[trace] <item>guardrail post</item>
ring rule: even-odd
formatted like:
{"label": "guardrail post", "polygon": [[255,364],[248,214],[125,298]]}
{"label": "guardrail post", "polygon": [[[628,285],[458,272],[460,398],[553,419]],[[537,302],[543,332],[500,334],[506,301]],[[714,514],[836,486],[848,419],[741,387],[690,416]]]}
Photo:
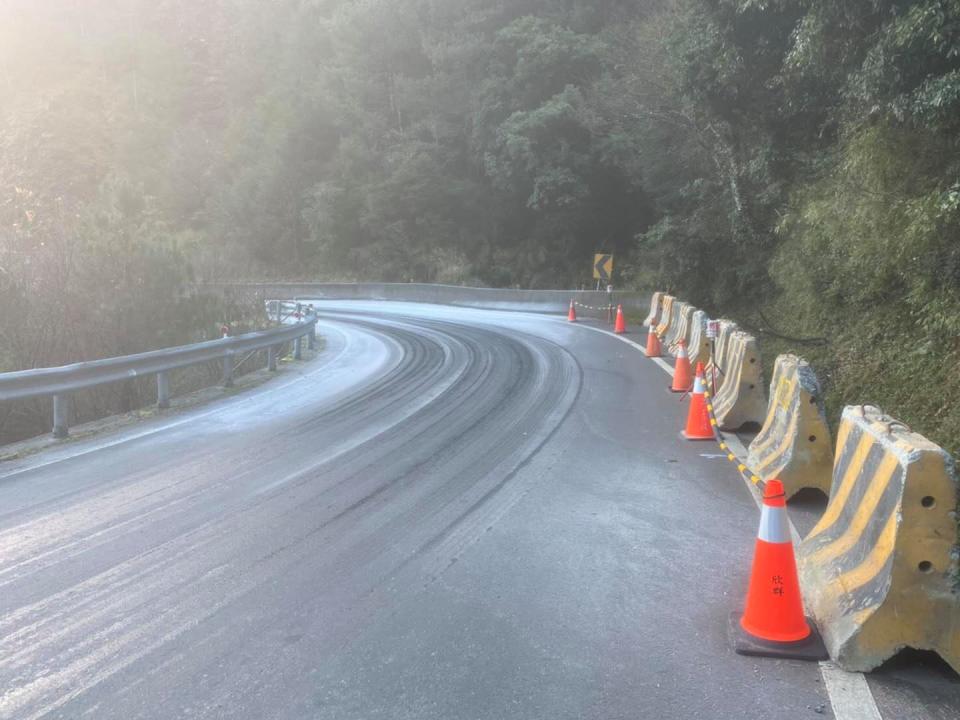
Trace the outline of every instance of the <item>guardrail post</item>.
{"label": "guardrail post", "polygon": [[52,434],[55,439],[63,439],[68,437],[69,431],[70,396],[66,394],[58,394],[53,396],[53,414],[54,418]]}
{"label": "guardrail post", "polygon": [[223,376],[222,383],[223,387],[228,388],[233,386],[233,355],[228,353],[228,354],[224,356],[222,365],[223,367]]}
{"label": "guardrail post", "polygon": [[277,371],[277,346],[272,345],[267,347],[267,369],[270,371]]}
{"label": "guardrail post", "polygon": [[167,371],[157,372],[157,407],[163,409],[170,408],[170,398],[169,375]]}
{"label": "guardrail post", "polygon": [[302,360],[302,336],[295,338],[294,343],[294,360]]}
{"label": "guardrail post", "polygon": [[307,335],[308,347],[309,350],[314,350],[316,345],[316,336],[315,325],[311,325],[310,331]]}

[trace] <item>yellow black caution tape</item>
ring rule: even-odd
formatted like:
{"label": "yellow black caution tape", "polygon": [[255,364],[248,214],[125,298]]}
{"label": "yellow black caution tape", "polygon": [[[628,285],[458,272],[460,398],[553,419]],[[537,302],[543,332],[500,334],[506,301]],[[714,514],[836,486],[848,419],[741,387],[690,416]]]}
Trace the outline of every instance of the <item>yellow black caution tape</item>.
{"label": "yellow black caution tape", "polygon": [[765,488],[765,483],[759,475],[744,464],[731,450],[720,433],[718,423],[715,417],[710,391],[705,389],[704,394],[711,427],[716,441],[725,455],[726,459],[734,465],[742,477],[758,487],[762,490]]}
{"label": "yellow black caution tape", "polygon": [[611,309],[614,305],[610,304],[597,307],[589,306],[574,300],[573,302],[575,306],[586,309],[597,311],[603,311]]}

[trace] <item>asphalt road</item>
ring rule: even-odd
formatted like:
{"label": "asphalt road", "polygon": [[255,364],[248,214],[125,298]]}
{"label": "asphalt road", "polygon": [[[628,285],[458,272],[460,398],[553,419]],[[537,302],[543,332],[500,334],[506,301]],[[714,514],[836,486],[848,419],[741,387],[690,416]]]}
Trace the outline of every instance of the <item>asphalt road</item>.
{"label": "asphalt road", "polygon": [[759,514],[748,491],[712,446],[678,439],[684,408],[666,389],[667,375],[622,342],[553,317],[393,303],[338,303],[320,307],[324,351],[295,374],[225,400],[0,469],[0,718],[426,719],[707,718],[831,717],[831,709],[816,664],[739,657],[727,645],[726,618],[742,601]]}

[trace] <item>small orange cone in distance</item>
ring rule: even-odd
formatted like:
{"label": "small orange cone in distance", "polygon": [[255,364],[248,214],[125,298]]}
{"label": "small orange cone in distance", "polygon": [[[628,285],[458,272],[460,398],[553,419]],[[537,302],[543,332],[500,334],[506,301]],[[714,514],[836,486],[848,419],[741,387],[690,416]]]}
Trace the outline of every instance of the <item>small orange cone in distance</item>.
{"label": "small orange cone in distance", "polygon": [[647,342],[645,352],[646,357],[651,358],[661,357],[661,343],[653,327],[651,326],[648,331]]}
{"label": "small orange cone in distance", "polygon": [[689,440],[714,440],[714,435],[704,393],[705,389],[703,378],[704,370],[702,362],[698,362],[693,389],[690,399],[690,404],[685,429],[682,433],[683,437]]}
{"label": "small orange cone in distance", "polygon": [[568,322],[576,322],[577,318],[575,308],[574,301],[575,300],[571,299],[569,307],[568,316]]}
{"label": "small orange cone in distance", "polygon": [[794,552],[786,508],[784,487],[779,479],[772,479],[765,484],[761,517],[744,612],[731,614],[730,628],[735,650],[739,654],[814,660],[828,659],[828,655],[813,622],[804,616]]}
{"label": "small orange cone in distance", "polygon": [[680,340],[678,351],[673,373],[673,380],[670,390],[675,393],[680,393],[689,391],[693,383],[690,364],[686,349],[686,344],[684,340]]}
{"label": "small orange cone in distance", "polygon": [[623,315],[622,305],[618,305],[617,307],[615,324],[614,331],[617,334],[622,334],[626,332],[626,328],[624,314]]}

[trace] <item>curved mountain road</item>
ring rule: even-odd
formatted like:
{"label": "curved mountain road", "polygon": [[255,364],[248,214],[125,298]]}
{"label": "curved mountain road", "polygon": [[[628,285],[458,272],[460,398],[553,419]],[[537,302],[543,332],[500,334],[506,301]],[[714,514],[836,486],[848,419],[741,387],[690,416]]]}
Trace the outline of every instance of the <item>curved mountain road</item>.
{"label": "curved mountain road", "polygon": [[816,665],[734,656],[725,638],[726,614],[741,601],[758,517],[753,500],[710,447],[677,439],[683,411],[661,370],[619,341],[548,316],[390,303],[342,302],[320,306],[324,351],[281,379],[202,408],[153,420],[110,438],[80,442],[0,468],[0,718],[233,718],[690,718],[831,716]]}

